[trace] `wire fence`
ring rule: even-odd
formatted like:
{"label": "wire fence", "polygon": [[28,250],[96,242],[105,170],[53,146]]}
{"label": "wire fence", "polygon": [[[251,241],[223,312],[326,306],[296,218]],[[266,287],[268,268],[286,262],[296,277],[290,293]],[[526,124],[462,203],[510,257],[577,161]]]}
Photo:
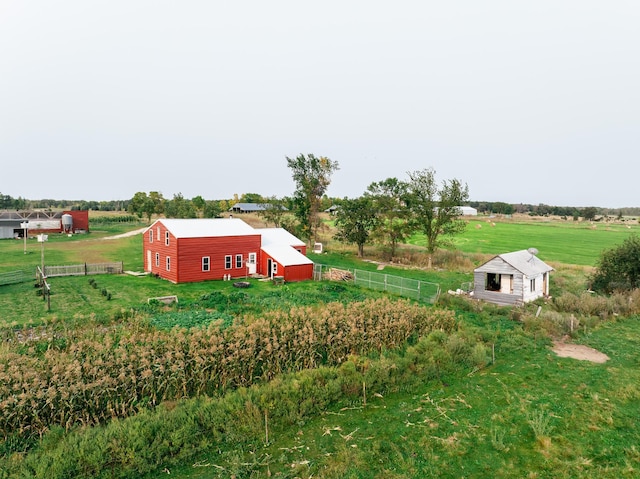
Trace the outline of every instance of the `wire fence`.
{"label": "wire fence", "polygon": [[383,291],[418,300],[428,302],[432,304],[436,302],[441,292],[440,284],[393,275],[356,269],[350,270],[339,269],[326,265],[314,264],[314,280],[348,281],[365,288]]}

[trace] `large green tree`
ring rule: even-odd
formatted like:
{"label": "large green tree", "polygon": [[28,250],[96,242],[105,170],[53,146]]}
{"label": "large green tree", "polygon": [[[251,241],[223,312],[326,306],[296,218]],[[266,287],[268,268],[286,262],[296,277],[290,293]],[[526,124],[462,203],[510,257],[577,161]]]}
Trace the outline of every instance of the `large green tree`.
{"label": "large green tree", "polygon": [[407,203],[417,229],[425,235],[427,243],[428,264],[431,268],[433,255],[439,247],[447,245],[452,236],[463,231],[466,223],[460,219],[461,210],[458,208],[468,201],[468,186],[455,179],[445,180],[440,184],[436,183],[435,171],[432,167],[421,170],[409,172]]}
{"label": "large green tree", "polygon": [[141,219],[143,215],[146,216],[148,221],[151,221],[151,217],[155,214],[160,214],[164,212],[164,199],[161,193],[151,191],[148,196],[146,192],[136,192],[130,201],[127,208],[130,213],[135,214]]}
{"label": "large green tree", "polygon": [[640,288],[640,238],[634,234],[626,239],[621,245],[612,249],[603,252],[590,279],[590,286],[592,290],[600,292],[609,293],[616,291],[625,291]]}
{"label": "large green tree", "polygon": [[168,218],[196,218],[197,216],[196,210],[192,203],[189,199],[185,199],[181,193],[174,194],[173,199],[165,202],[165,213]]}
{"label": "large green tree", "polygon": [[364,246],[368,241],[371,234],[379,223],[379,219],[375,208],[373,199],[369,196],[362,196],[355,199],[350,199],[346,198],[339,201],[339,207],[336,211],[336,215],[335,224],[337,231],[334,237],[339,241],[346,243],[352,243],[357,245],[359,258],[364,256]]}
{"label": "large green tree", "polygon": [[368,187],[365,195],[371,198],[373,205],[378,217],[373,236],[382,246],[385,253],[391,260],[395,257],[397,246],[406,240],[412,230],[409,213],[406,204],[406,199],[408,186],[406,182],[401,181],[396,178],[388,178],[382,181],[371,183]]}
{"label": "large green tree", "polygon": [[202,213],[204,218],[217,218],[222,214],[223,210],[221,206],[221,202],[214,200],[206,200],[202,209]]}
{"label": "large green tree", "polygon": [[300,233],[310,244],[316,241],[319,224],[319,215],[321,200],[330,183],[332,174],[339,169],[338,163],[326,157],[317,157],[312,154],[301,154],[294,158],[286,157],[287,164],[292,173],[292,177],[296,185],[296,189],[293,196],[294,214],[300,225]]}

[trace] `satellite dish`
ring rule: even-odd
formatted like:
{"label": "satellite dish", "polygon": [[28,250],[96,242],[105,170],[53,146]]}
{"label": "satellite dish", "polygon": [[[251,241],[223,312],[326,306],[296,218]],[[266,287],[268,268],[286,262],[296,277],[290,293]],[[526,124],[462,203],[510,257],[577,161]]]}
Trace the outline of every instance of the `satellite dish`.
{"label": "satellite dish", "polygon": [[539,252],[536,248],[532,247],[527,250],[531,255],[537,255]]}

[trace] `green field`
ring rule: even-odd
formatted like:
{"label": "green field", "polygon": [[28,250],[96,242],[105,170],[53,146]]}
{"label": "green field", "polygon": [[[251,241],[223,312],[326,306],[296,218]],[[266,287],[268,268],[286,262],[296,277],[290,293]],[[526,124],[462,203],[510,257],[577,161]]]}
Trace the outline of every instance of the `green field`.
{"label": "green field", "polygon": [[[405,345],[360,355],[353,353],[336,366],[326,366],[318,373],[303,370],[224,393],[221,397],[182,397],[150,410],[148,396],[125,403],[138,414],[94,426],[55,427],[41,437],[11,435],[0,439],[0,479],[23,477],[94,477],[151,478],[168,475],[180,478],[402,478],[425,477],[631,478],[640,475],[640,429],[636,424],[640,402],[640,376],[637,356],[640,334],[637,297],[599,297],[584,293],[584,268],[595,265],[601,252],[622,242],[639,227],[597,224],[595,228],[570,221],[488,221],[471,219],[464,234],[456,238],[456,247],[473,258],[533,247],[558,269],[551,278],[554,299],[515,309],[480,304],[444,294],[439,306],[455,313],[455,328],[409,339]],[[285,323],[291,310],[309,307],[309,315],[323,317],[326,305],[337,301],[350,304],[387,295],[338,282],[305,282],[279,286],[255,280],[243,292],[223,281],[176,285],[156,278],[125,275],[98,275],[90,277],[53,278],[50,313],[31,282],[0,287],[1,334],[0,363],[7,362],[6,375],[23,360],[38,364],[42,360],[88,371],[110,363],[109,346],[123,362],[129,350],[132,364],[145,364],[139,355],[164,351],[140,370],[143,375],[164,367],[159,361],[189,355],[187,326],[205,327],[210,321],[249,326],[269,314],[279,314]],[[104,239],[144,225],[105,225],[87,235],[53,235],[45,246],[46,264],[123,261],[126,270],[142,270],[141,236]],[[384,265],[384,273],[439,283],[445,292],[471,279],[471,266],[462,272]],[[40,262],[40,245],[30,239],[26,256],[21,241],[0,241],[0,273],[18,269],[33,270]],[[550,350],[551,338],[563,337],[598,349],[612,358],[603,364],[558,357]],[[379,263],[360,261],[353,254],[328,242],[325,255],[310,255],[315,262],[341,268],[380,271]],[[178,306],[147,305],[148,297],[178,295]],[[47,388],[23,392],[46,398]],[[183,345],[173,352],[162,349],[172,342]],[[91,351],[104,351],[94,360]],[[429,315],[439,307],[426,306]],[[421,245],[419,235],[411,243]]]}
{"label": "green field", "polygon": [[[611,248],[621,243],[631,234],[640,232],[640,227],[636,222],[632,225],[597,223],[593,225],[567,220],[530,221],[514,220],[478,219],[468,221],[465,231],[454,239],[454,247],[467,253],[499,254],[533,247],[538,249],[540,258],[546,261],[577,265],[594,266],[603,250]],[[410,240],[412,244],[424,246],[425,242],[423,236],[417,235]]]}

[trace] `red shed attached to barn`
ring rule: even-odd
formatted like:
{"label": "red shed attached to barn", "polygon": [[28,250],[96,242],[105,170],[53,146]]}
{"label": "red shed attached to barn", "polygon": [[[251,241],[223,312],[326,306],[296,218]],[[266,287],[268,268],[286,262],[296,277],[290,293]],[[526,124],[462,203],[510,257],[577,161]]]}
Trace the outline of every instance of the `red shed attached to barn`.
{"label": "red shed attached to barn", "polygon": [[313,263],[310,259],[306,257],[306,244],[283,228],[266,228],[257,230],[261,232],[262,240],[262,250],[261,269],[265,275],[272,277],[278,276],[283,278],[287,282],[311,279],[313,276]]}

